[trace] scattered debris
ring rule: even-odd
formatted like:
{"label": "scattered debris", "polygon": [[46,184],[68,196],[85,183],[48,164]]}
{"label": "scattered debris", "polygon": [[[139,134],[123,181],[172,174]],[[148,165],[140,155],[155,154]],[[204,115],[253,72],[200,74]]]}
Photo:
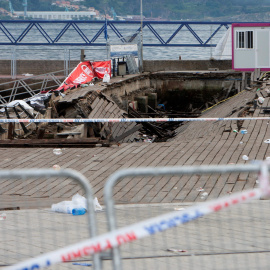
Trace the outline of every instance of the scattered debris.
{"label": "scattered debris", "polygon": [[199,192],[201,192],[205,190],[201,187],[200,187],[195,190]]}
{"label": "scattered debris", "polygon": [[267,139],[263,142],[266,143],[270,143],[270,139]]}
{"label": "scattered debris", "polygon": [[185,250],[175,249],[169,248],[171,249],[167,249],[167,251],[175,253],[179,253],[188,252]]}
{"label": "scattered debris", "polygon": [[1,215],[0,213],[0,220],[6,220],[6,213],[2,213]]}
{"label": "scattered debris", "polygon": [[201,192],[200,199],[205,200],[207,198],[208,194],[207,192],[203,192],[202,194]]}
{"label": "scattered debris", "polygon": [[[77,193],[77,194],[73,196],[71,201],[63,201],[52,205],[51,210],[54,212],[66,213],[76,215],[81,215],[85,214],[87,207],[87,203],[86,198]],[[103,208],[102,207],[99,203],[97,198],[95,197],[93,202],[95,211],[102,211]]]}
{"label": "scattered debris", "polygon": [[[126,100],[117,101],[112,96],[108,96],[101,92],[101,88],[93,87],[94,86],[107,86],[111,76],[107,73],[112,69],[108,65],[109,61],[92,63],[87,61],[77,65],[76,70],[84,71],[89,75],[87,71],[95,66],[93,73],[98,73],[97,80],[84,80],[76,83],[71,73],[59,88],[35,95],[22,101],[24,105],[17,101],[8,110],[8,105],[1,110],[4,118],[42,118],[50,119],[58,118],[62,119],[105,118],[152,118],[156,117],[160,118],[181,117],[200,117],[203,109],[211,107],[218,104],[239,91],[239,86],[234,82],[230,83],[221,93],[214,96],[204,104],[199,104],[195,105],[188,102],[186,104],[172,108],[168,101],[164,100],[157,100],[157,94],[154,89],[150,89],[148,93],[141,97],[143,99],[148,98],[149,103],[145,104],[145,111],[141,110],[139,104],[134,96],[125,93]],[[60,147],[64,145],[68,147],[86,147],[109,146],[115,144],[130,142],[138,142],[149,143],[166,141],[172,138],[176,135],[176,129],[184,123],[171,121],[165,122],[151,122],[91,123],[67,123],[63,123],[17,124],[4,124],[0,126],[0,136],[4,140],[9,139],[7,146],[14,145],[17,147]],[[228,130],[237,133],[241,126],[238,122],[234,129]],[[258,92],[258,101],[255,103],[263,103],[264,98],[260,96],[260,92]],[[246,134],[248,130],[241,130],[240,134]],[[56,151],[54,155],[60,155],[61,153]]]}
{"label": "scattered debris", "polygon": [[75,262],[77,263],[72,263],[72,265],[76,265],[85,266],[89,267],[93,265],[89,263],[81,263]]}
{"label": "scattered debris", "polygon": [[15,107],[21,107],[16,109],[19,111],[23,111],[24,108],[29,113],[33,115],[34,111],[32,107],[27,104],[24,100],[16,100],[14,101],[13,101],[5,105],[5,108],[1,109],[0,112],[4,113],[5,111],[6,113],[6,110],[10,112],[10,111],[14,110]]}
{"label": "scattered debris", "polygon": [[59,148],[55,148],[57,149],[53,149],[53,153],[56,155],[61,155],[62,154],[62,150]]}
{"label": "scattered debris", "polygon": [[182,211],[186,208],[179,208],[177,207],[173,209],[176,211]]}
{"label": "scattered debris", "polygon": [[243,155],[242,158],[243,160],[248,161],[249,159],[250,158],[246,155]]}
{"label": "scattered debris", "polygon": [[60,170],[62,168],[60,166],[56,164],[57,165],[53,165],[53,169],[56,170]]}
{"label": "scattered debris", "polygon": [[263,97],[259,97],[258,100],[259,103],[262,104],[263,104],[263,103],[265,99]]}

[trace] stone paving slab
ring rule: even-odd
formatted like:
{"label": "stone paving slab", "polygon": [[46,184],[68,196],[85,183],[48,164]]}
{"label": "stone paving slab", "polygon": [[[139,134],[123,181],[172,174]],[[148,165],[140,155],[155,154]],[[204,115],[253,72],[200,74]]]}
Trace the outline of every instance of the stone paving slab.
{"label": "stone paving slab", "polygon": [[[268,258],[270,250],[269,220],[270,216],[269,207],[269,201],[258,200],[229,209],[208,215],[186,224],[159,234],[121,246],[124,269],[229,269],[268,269]],[[1,243],[0,248],[0,267],[42,254],[79,241],[88,238],[86,215],[82,216],[74,216],[67,214],[55,213],[43,208],[34,210],[6,211],[7,219],[0,222]],[[118,226],[122,227],[136,222],[181,208],[188,208],[192,203],[165,203],[161,204],[121,205],[116,206],[117,222]],[[98,232],[103,233],[107,231],[105,212],[98,212],[97,216]],[[70,263],[64,263],[47,269],[78,269],[85,268]],[[104,269],[111,269],[111,261],[104,261]],[[81,258],[80,262],[92,262],[91,258]],[[167,249],[185,250],[183,252],[171,252]]]}

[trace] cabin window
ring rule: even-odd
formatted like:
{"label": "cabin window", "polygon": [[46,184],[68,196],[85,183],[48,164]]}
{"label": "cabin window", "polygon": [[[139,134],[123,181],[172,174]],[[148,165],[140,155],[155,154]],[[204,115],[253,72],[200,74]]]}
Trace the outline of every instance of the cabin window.
{"label": "cabin window", "polygon": [[253,31],[237,31],[236,34],[236,48],[239,49],[253,49]]}

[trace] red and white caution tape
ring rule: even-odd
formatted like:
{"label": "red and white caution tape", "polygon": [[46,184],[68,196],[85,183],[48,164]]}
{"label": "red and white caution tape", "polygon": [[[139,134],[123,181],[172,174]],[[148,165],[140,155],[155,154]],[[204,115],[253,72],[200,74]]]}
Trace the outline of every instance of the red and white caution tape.
{"label": "red and white caution tape", "polygon": [[188,208],[181,212],[177,211],[172,212],[131,225],[78,243],[40,256],[28,260],[3,269],[10,270],[24,270],[37,269],[50,266],[57,263],[65,262],[82,257],[105,251],[129,242],[155,234],[180,225],[196,219],[208,214],[219,211],[238,204],[263,197],[263,196],[270,195],[270,189],[267,163],[263,163],[259,177],[260,188],[246,191],[238,193],[211,201],[207,202]]}
{"label": "red and white caution tape", "polygon": [[236,118],[104,118],[82,119],[0,119],[0,123],[55,123],[101,123],[110,122],[114,123],[123,122],[187,122],[214,121],[233,121],[256,120],[270,120],[270,117],[240,117]]}

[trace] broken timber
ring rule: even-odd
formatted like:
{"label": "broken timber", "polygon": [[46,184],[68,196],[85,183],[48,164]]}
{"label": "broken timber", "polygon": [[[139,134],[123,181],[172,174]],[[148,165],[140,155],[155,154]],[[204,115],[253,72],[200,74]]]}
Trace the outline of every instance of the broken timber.
{"label": "broken timber", "polygon": [[110,145],[109,141],[103,140],[99,140],[96,138],[89,138],[85,139],[29,139],[7,140],[1,140],[0,143],[0,147],[14,147],[18,148],[19,147],[43,147],[41,148],[48,147],[74,147],[78,148],[80,147],[85,148],[102,147],[106,147],[110,146]]}

